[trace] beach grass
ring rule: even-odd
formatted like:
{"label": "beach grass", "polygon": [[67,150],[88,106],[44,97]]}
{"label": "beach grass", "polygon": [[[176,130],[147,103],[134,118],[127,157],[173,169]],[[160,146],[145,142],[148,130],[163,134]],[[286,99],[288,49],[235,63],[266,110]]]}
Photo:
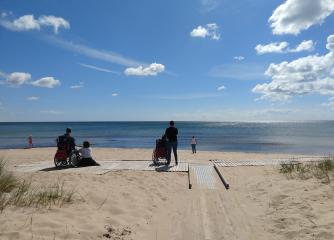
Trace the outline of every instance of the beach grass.
{"label": "beach grass", "polygon": [[4,159],[0,159],[0,211],[3,211],[6,207],[10,206],[23,207],[50,207],[54,205],[61,207],[64,203],[68,203],[73,200],[74,190],[69,190],[65,189],[64,182],[59,181],[55,184],[49,185],[42,187],[34,187],[30,181],[24,180],[19,179],[11,173],[6,170]]}
{"label": "beach grass", "polygon": [[291,178],[297,177],[301,179],[308,179],[314,177],[321,180],[322,184],[323,183],[329,184],[331,181],[331,179],[334,174],[334,156],[328,155],[330,156],[323,157],[323,159],[319,161],[315,162],[301,163],[302,162],[291,161],[288,163],[281,163],[279,171],[284,174]]}

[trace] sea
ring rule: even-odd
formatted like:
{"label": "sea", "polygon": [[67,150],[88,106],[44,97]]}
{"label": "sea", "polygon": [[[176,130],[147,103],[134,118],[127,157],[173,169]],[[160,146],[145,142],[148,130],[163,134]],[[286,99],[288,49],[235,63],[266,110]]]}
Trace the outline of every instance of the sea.
{"label": "sea", "polygon": [[[303,154],[334,154],[334,121],[308,121],[304,122],[176,122],[175,126],[179,129],[178,142],[179,149],[190,149],[190,143],[192,135],[196,137],[198,143],[197,150],[216,151],[251,152],[256,152],[265,153],[269,152]],[[135,148],[140,148],[153,149],[155,146],[155,141],[163,135],[169,122],[31,122],[27,123],[23,122],[0,122],[0,149],[12,149],[25,148],[27,145],[27,139],[30,134],[33,138],[33,143],[35,147],[55,147],[57,136],[64,134],[66,128],[70,127],[78,145],[87,140],[91,142],[94,147]]]}

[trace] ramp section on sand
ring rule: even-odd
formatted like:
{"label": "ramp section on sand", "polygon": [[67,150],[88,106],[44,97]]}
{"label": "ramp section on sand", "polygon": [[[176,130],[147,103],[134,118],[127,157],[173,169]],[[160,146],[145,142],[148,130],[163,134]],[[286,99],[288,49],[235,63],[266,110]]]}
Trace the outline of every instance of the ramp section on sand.
{"label": "ramp section on sand", "polygon": [[212,165],[211,164],[209,165],[190,165],[189,167],[190,169],[188,170],[192,171],[193,176],[196,183],[195,185],[199,187],[197,188],[204,189],[215,189],[216,187],[216,178],[214,177],[215,171]]}
{"label": "ramp section on sand", "polygon": [[15,166],[15,171],[26,172],[49,171],[78,172],[91,173],[101,175],[111,171],[124,170],[130,170],[151,171],[174,172],[188,172],[188,162],[180,162],[177,166],[173,165],[168,166],[164,165],[159,166],[153,165],[152,161],[100,161],[101,166],[80,167],[76,168],[55,168],[52,163],[47,163],[43,162],[39,163],[29,164]]}
{"label": "ramp section on sand", "polygon": [[319,161],[323,158],[321,157],[297,157],[299,158],[283,159],[278,159],[258,160],[212,160],[212,161],[216,166],[223,167],[228,167],[247,166],[257,166],[274,165],[294,163],[303,162],[308,162]]}

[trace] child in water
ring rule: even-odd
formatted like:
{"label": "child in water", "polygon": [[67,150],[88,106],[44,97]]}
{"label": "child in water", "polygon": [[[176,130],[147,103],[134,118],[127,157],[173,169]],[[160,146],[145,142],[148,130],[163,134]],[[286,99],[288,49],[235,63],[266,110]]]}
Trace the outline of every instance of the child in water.
{"label": "child in water", "polygon": [[79,151],[82,157],[81,161],[78,164],[78,166],[100,166],[92,157],[92,150],[88,141],[84,141],[83,144],[83,146]]}

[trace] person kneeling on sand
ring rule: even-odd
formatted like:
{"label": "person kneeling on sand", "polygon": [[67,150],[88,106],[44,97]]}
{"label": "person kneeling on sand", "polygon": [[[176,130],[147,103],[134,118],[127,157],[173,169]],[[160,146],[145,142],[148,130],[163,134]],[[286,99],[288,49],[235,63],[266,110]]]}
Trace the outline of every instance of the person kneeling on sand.
{"label": "person kneeling on sand", "polygon": [[83,143],[83,146],[80,150],[79,148],[79,153],[80,153],[82,158],[81,159],[77,165],[78,166],[100,166],[92,157],[92,150],[88,141],[84,141]]}

